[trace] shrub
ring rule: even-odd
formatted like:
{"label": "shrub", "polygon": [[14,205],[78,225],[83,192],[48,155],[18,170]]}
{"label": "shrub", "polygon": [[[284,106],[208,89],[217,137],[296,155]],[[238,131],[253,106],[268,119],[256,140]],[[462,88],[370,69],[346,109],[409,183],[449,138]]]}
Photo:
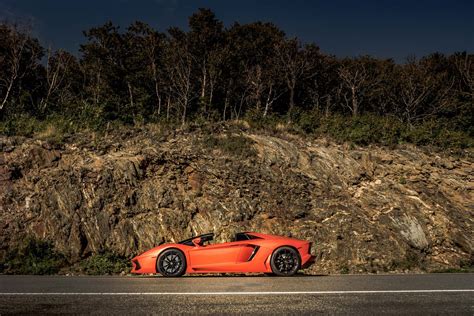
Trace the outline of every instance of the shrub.
{"label": "shrub", "polygon": [[[474,144],[473,129],[462,128],[463,124],[455,125],[449,120],[433,119],[410,126],[391,116],[382,116],[368,113],[353,117],[338,113],[326,115],[318,111],[294,110],[290,121],[288,116],[270,114],[264,117],[261,111],[249,110],[245,116],[245,123],[240,130],[250,128],[260,130],[273,134],[285,131],[314,136],[327,136],[339,142],[348,142],[362,146],[373,144],[392,146],[399,144],[409,143],[420,146],[434,146],[448,149],[459,149],[472,148]],[[81,130],[91,130],[99,134],[130,127],[134,124],[143,127],[150,122],[150,118],[138,115],[127,118],[114,116],[110,112],[105,116],[103,107],[86,107],[76,113],[66,115],[58,113],[50,115],[41,120],[28,115],[15,115],[6,120],[0,120],[0,134],[9,135],[16,135],[29,137],[34,136],[56,143],[62,143],[67,136]],[[209,136],[204,142],[210,148],[218,148],[229,154],[246,157],[254,154],[250,146],[252,142],[241,135],[232,135],[228,133],[225,137]],[[194,115],[186,125],[186,131],[191,132],[197,129],[209,129],[211,134],[216,134],[216,126],[225,126],[220,123],[211,123],[203,115]],[[163,129],[170,130],[183,129],[180,122],[154,119]],[[227,128],[233,124],[224,124]]]}
{"label": "shrub", "polygon": [[295,122],[297,131],[304,134],[312,134],[316,136],[328,136],[340,142],[350,142],[359,145],[377,144],[390,146],[405,143],[410,143],[421,146],[429,145],[444,148],[470,148],[474,146],[474,138],[470,135],[468,131],[456,130],[439,121],[431,120],[417,125],[409,126],[401,122],[397,118],[386,116],[379,116],[372,114],[366,114],[355,117],[349,117],[338,114],[334,114],[326,116],[316,111],[299,113]]}
{"label": "shrub", "polygon": [[349,274],[350,271],[349,268],[345,265],[341,267],[340,270],[340,274]]}
{"label": "shrub", "polygon": [[425,272],[426,268],[424,264],[424,258],[423,254],[412,249],[408,249],[404,257],[397,259],[392,260],[392,261],[389,267],[389,270],[393,271],[394,270],[410,270],[416,268],[418,268]]}
{"label": "shrub", "polygon": [[97,254],[91,256],[84,260],[80,264],[81,271],[87,274],[91,275],[95,275],[116,274],[129,270],[129,260],[114,253],[110,251],[104,251],[104,252]]}
{"label": "shrub", "polygon": [[35,131],[43,124],[35,118],[28,115],[20,115],[11,118],[5,121],[0,121],[0,134],[11,136],[17,135],[18,136],[24,136],[28,137],[32,136]]}
{"label": "shrub", "polygon": [[203,139],[202,143],[205,148],[212,149],[218,149],[227,154],[239,157],[247,158],[256,156],[256,151],[253,147],[253,141],[247,137],[240,135],[227,134],[220,137],[212,135],[208,135]]}
{"label": "shrub", "polygon": [[4,261],[0,263],[0,272],[8,274],[34,274],[38,275],[47,274],[56,274],[66,263],[65,256],[54,250],[53,246],[49,241],[39,240],[32,238],[27,238],[23,244],[18,249],[14,249],[8,252]]}

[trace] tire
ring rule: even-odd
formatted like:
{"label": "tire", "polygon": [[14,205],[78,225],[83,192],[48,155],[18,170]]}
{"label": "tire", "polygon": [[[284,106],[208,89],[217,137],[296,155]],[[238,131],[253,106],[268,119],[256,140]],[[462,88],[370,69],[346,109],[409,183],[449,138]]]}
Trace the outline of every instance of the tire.
{"label": "tire", "polygon": [[276,249],[273,253],[270,262],[271,268],[273,273],[278,276],[291,276],[297,273],[301,266],[301,260],[298,252],[293,248],[284,246]]}
{"label": "tire", "polygon": [[181,276],[185,273],[186,269],[186,259],[184,255],[181,250],[175,249],[167,249],[161,253],[157,260],[156,266],[157,272],[166,277],[177,277]]}

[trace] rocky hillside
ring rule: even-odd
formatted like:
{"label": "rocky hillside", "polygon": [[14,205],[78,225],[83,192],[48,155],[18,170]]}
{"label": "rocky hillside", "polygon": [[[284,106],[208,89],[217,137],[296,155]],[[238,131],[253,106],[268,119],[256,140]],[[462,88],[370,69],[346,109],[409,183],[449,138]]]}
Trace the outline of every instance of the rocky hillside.
{"label": "rocky hillside", "polygon": [[12,251],[27,237],[51,241],[57,251],[65,255],[70,264],[105,250],[129,257],[160,243],[180,240],[200,233],[215,232],[219,240],[226,240],[237,231],[254,231],[292,236],[313,241],[317,262],[307,273],[358,273],[392,271],[425,271],[472,266],[474,262],[474,166],[472,156],[452,157],[407,146],[395,149],[341,145],[325,140],[303,138],[283,132],[271,136],[239,128],[165,133],[156,128],[148,127],[97,138],[92,134],[78,134],[59,144],[42,140],[0,137],[0,259]]}

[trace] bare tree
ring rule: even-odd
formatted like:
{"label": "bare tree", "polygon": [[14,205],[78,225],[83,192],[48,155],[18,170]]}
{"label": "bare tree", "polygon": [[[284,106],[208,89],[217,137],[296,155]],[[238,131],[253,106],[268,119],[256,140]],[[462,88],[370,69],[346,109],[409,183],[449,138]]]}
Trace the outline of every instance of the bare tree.
{"label": "bare tree", "polygon": [[276,101],[287,91],[284,86],[284,79],[278,68],[275,66],[277,65],[274,59],[275,58],[271,58],[265,68],[264,67],[262,82],[263,82],[262,97],[264,100],[264,106],[263,117],[266,117],[270,111],[274,102]]}
{"label": "bare tree", "polygon": [[308,88],[308,92],[309,98],[312,104],[314,109],[325,114],[325,116],[329,116],[331,109],[333,105],[333,97],[331,92],[337,93],[337,88],[326,93],[322,92],[320,81],[321,79],[316,76],[312,80],[311,84]]}
{"label": "bare tree", "polygon": [[429,69],[428,65],[410,59],[407,64],[398,66],[398,83],[397,87],[398,95],[393,99],[398,117],[410,126],[419,121],[435,115],[445,106],[448,99],[446,98],[452,88],[453,82],[448,82],[447,78],[441,74],[436,75]]}
{"label": "bare tree", "polygon": [[307,72],[310,68],[310,62],[301,46],[301,43],[296,38],[281,42],[275,46],[275,51],[279,61],[279,65],[283,73],[289,93],[289,113],[292,113],[295,103],[295,90],[297,85],[303,78],[313,76]]}
{"label": "bare tree", "polygon": [[[226,58],[227,52],[224,48],[220,50],[215,50],[210,53],[207,72],[209,78],[208,83],[209,89],[208,104],[210,110],[212,107],[215,91],[217,87],[218,82],[222,75],[222,70],[225,58]],[[208,111],[208,119],[210,114],[211,111]]]}
{"label": "bare tree", "polygon": [[50,47],[48,51],[46,67],[46,84],[47,88],[46,95],[41,99],[39,108],[43,113],[47,107],[50,100],[51,96],[57,92],[62,84],[66,75],[68,65],[72,56],[60,50],[53,55]]}
{"label": "bare tree", "polygon": [[175,40],[171,42],[169,47],[167,67],[168,74],[170,78],[170,85],[171,91],[176,97],[181,110],[181,121],[183,125],[185,125],[188,108],[191,102],[196,96],[193,90],[193,87],[191,79],[193,63],[193,58],[187,46],[187,43],[183,43]]}
{"label": "bare tree", "polygon": [[324,55],[319,52],[319,48],[314,47],[310,53],[311,67],[310,72],[312,75],[306,83],[305,88],[309,100],[313,109],[328,116],[334,104],[338,103],[337,94],[340,87],[340,79],[337,70],[338,63],[334,57]]}
{"label": "bare tree", "polygon": [[[223,121],[225,121],[227,117],[226,116],[227,112],[227,108],[229,107],[231,91],[231,87],[233,86],[233,79],[231,76],[226,83],[225,92],[224,105],[223,114],[223,118],[222,116]],[[232,115],[232,109],[231,111],[231,117]]]}
{"label": "bare tree", "polygon": [[153,57],[157,54],[156,53],[157,46],[154,40],[151,41],[153,42],[147,45],[148,49],[146,52],[149,60],[150,64],[151,73],[154,84],[154,89],[157,102],[157,114],[160,115],[161,109],[162,99],[160,91],[160,86],[158,76],[158,69],[156,60],[157,59]]}
{"label": "bare tree", "polygon": [[255,66],[247,66],[245,70],[246,80],[249,90],[249,94],[247,98],[251,105],[255,105],[256,110],[259,111],[261,107],[261,95],[264,88],[263,78],[262,72],[262,68],[259,64]]}
{"label": "bare tree", "polygon": [[16,24],[10,25],[5,23],[0,26],[0,31],[5,42],[3,45],[5,48],[4,58],[0,59],[0,67],[3,71],[3,74],[0,78],[0,88],[1,96],[0,111],[3,110],[10,98],[14,87],[25,75],[34,70],[38,66],[37,61],[40,57],[42,53],[39,45],[33,45],[32,41],[28,35],[28,31],[26,27],[22,28]]}
{"label": "bare tree", "polygon": [[346,62],[342,63],[338,71],[339,76],[341,80],[341,84],[351,92],[349,98],[346,94],[342,94],[344,101],[345,106],[350,110],[353,116],[358,116],[360,109],[360,104],[362,96],[361,93],[362,88],[366,86],[370,80],[370,76],[368,71],[367,71],[365,63],[359,59],[353,60],[346,60]]}
{"label": "bare tree", "polygon": [[265,106],[264,110],[263,117],[266,117],[270,110],[274,102],[280,98],[284,93],[286,91],[282,90],[279,93],[272,82],[269,84],[266,94],[267,96],[265,102]]}
{"label": "bare tree", "polygon": [[247,100],[249,102],[249,106],[254,106],[257,112],[261,112],[263,107],[263,117],[267,116],[270,110],[272,105],[285,91],[279,87],[276,79],[277,75],[273,71],[274,67],[267,65],[263,67],[260,64],[252,67],[246,67],[245,74],[246,74]]}
{"label": "bare tree", "polygon": [[468,90],[467,94],[471,99],[474,103],[474,64],[473,59],[474,61],[474,56],[466,53],[464,54],[460,54],[455,57],[455,62],[456,68]]}

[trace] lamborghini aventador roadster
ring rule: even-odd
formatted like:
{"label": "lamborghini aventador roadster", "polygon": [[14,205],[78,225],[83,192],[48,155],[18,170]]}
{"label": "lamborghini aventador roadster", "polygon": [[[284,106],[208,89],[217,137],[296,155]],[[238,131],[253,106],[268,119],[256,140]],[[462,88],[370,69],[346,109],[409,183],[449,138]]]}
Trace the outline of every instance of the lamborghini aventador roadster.
{"label": "lamborghini aventador roadster", "polygon": [[311,254],[311,243],[307,241],[284,237],[250,232],[244,232],[235,234],[234,241],[222,243],[209,243],[213,240],[214,234],[205,234],[181,241],[177,243],[164,244],[147,251],[132,259],[132,273],[143,274],[158,273],[167,277],[177,277],[187,273],[266,273],[281,276],[290,276],[295,274],[299,269],[306,268],[314,262],[314,258]]}

